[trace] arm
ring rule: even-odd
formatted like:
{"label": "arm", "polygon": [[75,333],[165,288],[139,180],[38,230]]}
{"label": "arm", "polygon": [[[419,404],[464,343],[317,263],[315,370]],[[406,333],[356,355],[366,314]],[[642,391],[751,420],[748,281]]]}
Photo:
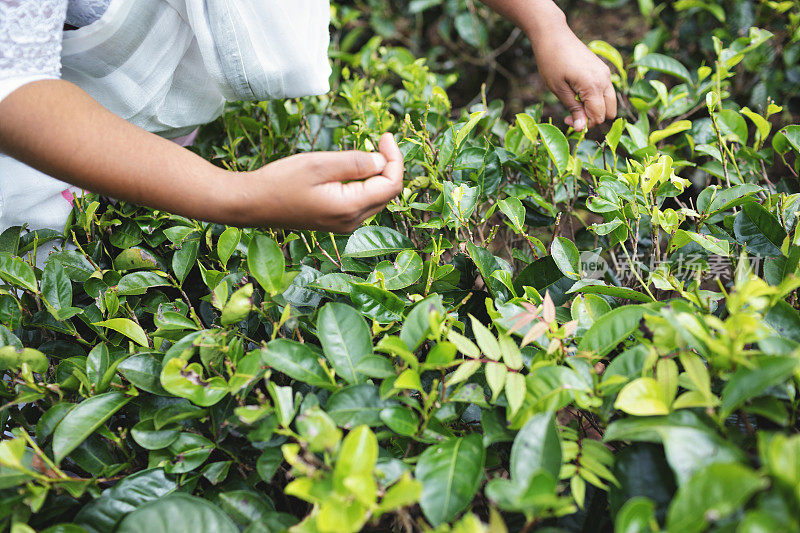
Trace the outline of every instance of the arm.
{"label": "arm", "polygon": [[234,225],[321,229],[340,232],[352,231],[366,218],[378,211],[402,189],[402,157],[391,135],[381,138],[381,154],[354,152],[307,153],[286,158],[249,173],[235,173],[222,170],[175,144],[134,126],[108,111],[75,85],[61,80],[44,80],[23,85],[0,102],[0,151],[57,178],[93,191],[190,217]]}
{"label": "arm", "polygon": [[571,113],[566,122],[579,130],[599,124],[616,116],[616,97],[610,78],[610,72],[606,65],[576,37],[567,24],[565,15],[552,0],[481,0],[488,6],[505,17],[525,32],[531,42],[540,72],[547,85]]}

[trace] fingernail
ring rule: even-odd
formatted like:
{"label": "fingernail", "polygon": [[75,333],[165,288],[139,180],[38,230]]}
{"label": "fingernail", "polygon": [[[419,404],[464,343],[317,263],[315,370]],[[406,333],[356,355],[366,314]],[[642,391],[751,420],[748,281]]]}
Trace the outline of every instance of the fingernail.
{"label": "fingernail", "polygon": [[375,167],[378,171],[383,170],[387,163],[386,158],[381,154],[376,152],[371,154],[374,162]]}
{"label": "fingernail", "polygon": [[583,119],[577,119],[574,123],[574,129],[579,131],[584,129],[586,125],[586,121]]}

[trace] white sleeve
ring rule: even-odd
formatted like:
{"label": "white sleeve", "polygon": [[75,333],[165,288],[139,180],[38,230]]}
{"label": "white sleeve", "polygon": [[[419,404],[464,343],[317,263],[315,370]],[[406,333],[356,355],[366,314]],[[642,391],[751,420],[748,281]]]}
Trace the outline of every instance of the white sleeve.
{"label": "white sleeve", "polygon": [[0,0],[0,101],[22,85],[44,79],[56,79],[60,77],[61,63],[60,59],[63,28],[66,15],[67,0]]}

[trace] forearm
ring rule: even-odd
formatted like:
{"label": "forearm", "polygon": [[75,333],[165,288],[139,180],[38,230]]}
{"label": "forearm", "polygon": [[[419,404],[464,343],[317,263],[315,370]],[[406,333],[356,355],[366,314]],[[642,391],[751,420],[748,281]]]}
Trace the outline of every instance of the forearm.
{"label": "forearm", "polygon": [[565,14],[552,0],[482,0],[483,3],[522,29],[534,45],[541,39],[546,37],[553,32],[568,31]]}
{"label": "forearm", "polygon": [[0,151],[58,179],[98,193],[195,218],[225,223],[233,220],[232,207],[227,200],[230,186],[225,179],[240,180],[239,176],[223,171],[182,147],[132,125],[108,111],[77,86],[61,80],[48,80],[28,84],[15,91],[0,103]]}

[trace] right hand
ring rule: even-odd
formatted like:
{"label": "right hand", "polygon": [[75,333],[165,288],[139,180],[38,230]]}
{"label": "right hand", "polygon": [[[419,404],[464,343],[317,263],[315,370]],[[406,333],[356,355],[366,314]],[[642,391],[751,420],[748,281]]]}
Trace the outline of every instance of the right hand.
{"label": "right hand", "polygon": [[337,233],[350,233],[359,227],[364,220],[382,210],[388,202],[402,192],[404,167],[402,155],[392,135],[386,132],[380,139],[379,152],[373,153],[358,151],[328,152],[314,152],[295,155],[272,163],[256,171],[241,175],[242,179],[236,216],[242,225],[258,225],[276,228],[321,230]]}

